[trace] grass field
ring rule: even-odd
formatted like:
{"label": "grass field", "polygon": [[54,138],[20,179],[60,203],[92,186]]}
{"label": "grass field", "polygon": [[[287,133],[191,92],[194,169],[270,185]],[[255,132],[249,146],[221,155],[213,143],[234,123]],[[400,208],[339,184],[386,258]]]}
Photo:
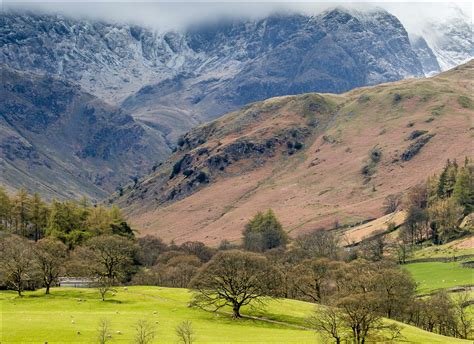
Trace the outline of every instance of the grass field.
{"label": "grass field", "polygon": [[467,239],[463,238],[443,245],[435,245],[416,250],[410,258],[410,259],[431,258],[438,258],[445,257],[447,258],[458,257],[462,255],[467,255],[474,254],[474,247],[469,247],[469,246],[462,248],[456,246]]}
{"label": "grass field", "polygon": [[425,263],[414,263],[405,265],[404,268],[409,271],[418,284],[417,292],[424,293],[440,289],[451,288],[456,286],[469,285],[474,284],[474,269],[462,267],[459,262],[449,262],[445,263],[441,262],[427,262]]}
{"label": "grass field", "polygon": [[[61,288],[53,289],[51,295],[45,296],[43,291],[27,292],[25,297],[19,298],[12,292],[0,292],[1,311],[0,332],[1,343],[84,343],[96,343],[96,333],[99,320],[105,318],[109,320],[112,328],[112,343],[130,343],[134,334],[134,325],[138,319],[148,319],[157,325],[157,336],[154,343],[177,343],[174,328],[182,321],[191,320],[196,336],[196,343],[319,343],[318,337],[314,332],[296,327],[305,324],[305,319],[314,309],[314,304],[291,300],[275,300],[268,303],[265,311],[253,312],[247,309],[244,313],[287,323],[279,324],[266,321],[249,319],[233,320],[226,314],[216,314],[188,307],[190,296],[189,290],[152,287],[129,287],[127,291],[121,287],[115,296],[104,302],[100,301],[97,292],[92,289],[71,289]],[[411,326],[403,326],[404,342],[417,343],[470,343],[426,332]]]}

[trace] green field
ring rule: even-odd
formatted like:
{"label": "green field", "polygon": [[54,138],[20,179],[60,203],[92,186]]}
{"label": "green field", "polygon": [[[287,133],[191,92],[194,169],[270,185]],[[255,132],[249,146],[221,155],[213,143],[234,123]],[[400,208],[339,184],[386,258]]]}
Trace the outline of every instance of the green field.
{"label": "green field", "polygon": [[448,258],[458,257],[463,255],[467,255],[474,254],[474,247],[470,248],[463,248],[461,249],[456,247],[456,243],[457,244],[467,238],[463,238],[443,245],[434,245],[430,246],[414,251],[412,256],[408,259],[433,258],[439,258],[443,257]]}
{"label": "green field", "polygon": [[[48,296],[44,295],[44,291],[27,292],[23,298],[19,298],[12,292],[0,292],[1,312],[1,343],[33,342],[38,343],[70,343],[75,342],[94,343],[99,319],[105,318],[109,320],[112,328],[112,343],[130,343],[134,333],[134,325],[138,319],[148,319],[157,325],[157,337],[154,343],[176,343],[177,339],[174,332],[176,325],[185,320],[192,321],[196,336],[196,343],[319,343],[318,337],[314,332],[296,327],[305,324],[305,319],[314,309],[314,304],[291,300],[273,300],[268,303],[265,310],[253,313],[247,309],[244,313],[280,321],[287,324],[272,323],[268,321],[247,319],[234,320],[224,313],[216,314],[188,307],[190,292],[185,289],[177,289],[153,287],[130,287],[126,290],[121,287],[115,296],[104,302],[100,301],[97,291],[93,289],[77,289],[57,288],[52,290],[52,294]],[[411,326],[405,326],[402,332],[405,337],[404,342],[421,343],[470,343],[467,341],[457,340],[426,332]]]}
{"label": "green field", "polygon": [[474,269],[462,267],[459,262],[449,262],[445,263],[441,262],[428,262],[424,263],[414,263],[405,265],[404,268],[409,271],[417,283],[418,285],[417,292],[424,293],[440,289],[451,288],[456,286],[469,285],[474,284]]}

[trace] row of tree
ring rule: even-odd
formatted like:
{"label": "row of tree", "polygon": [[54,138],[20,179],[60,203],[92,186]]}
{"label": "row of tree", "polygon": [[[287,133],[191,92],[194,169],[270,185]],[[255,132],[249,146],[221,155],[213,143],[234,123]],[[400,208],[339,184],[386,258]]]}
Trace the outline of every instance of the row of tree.
{"label": "row of tree", "polygon": [[[44,203],[38,195],[29,195],[22,191],[11,197],[0,189],[0,278],[4,286],[17,290],[20,295],[25,288],[45,287],[47,293],[62,275],[89,277],[99,289],[103,300],[116,284],[127,283],[194,288],[193,304],[204,309],[219,309],[225,306],[231,306],[235,317],[240,317],[240,308],[251,303],[257,306],[269,297],[288,297],[313,302],[321,305],[310,322],[313,327],[339,341],[349,339],[361,344],[369,337],[374,338],[384,335],[399,336],[398,328],[385,326],[382,317],[394,318],[439,333],[466,338],[471,335],[470,319],[464,308],[450,298],[442,295],[420,299],[415,298],[415,285],[410,276],[395,264],[386,260],[384,236],[379,236],[356,247],[343,247],[334,231],[319,230],[299,236],[291,241],[273,212],[258,213],[244,228],[241,247],[224,241],[215,249],[198,242],[188,242],[181,245],[166,244],[158,238],[151,236],[136,238],[118,209],[90,205],[88,200]],[[473,164],[467,159],[461,168],[454,162],[448,162],[441,175],[429,179],[427,183],[413,188],[406,196],[403,205],[409,215],[401,231],[400,240],[411,245],[430,239],[438,243],[459,236],[459,220],[472,210],[473,182]],[[395,196],[386,201],[386,206],[397,209],[402,197]]]}
{"label": "row of tree", "polygon": [[129,237],[133,237],[133,232],[125,220],[119,208],[115,206],[108,208],[101,205],[93,205],[85,198],[79,201],[66,201],[62,202],[55,200],[48,204],[37,193],[30,195],[23,189],[19,190],[15,195],[11,196],[0,185],[0,231],[17,235],[37,241],[45,237],[53,237],[59,239],[70,248],[80,245],[94,236],[116,234]]}

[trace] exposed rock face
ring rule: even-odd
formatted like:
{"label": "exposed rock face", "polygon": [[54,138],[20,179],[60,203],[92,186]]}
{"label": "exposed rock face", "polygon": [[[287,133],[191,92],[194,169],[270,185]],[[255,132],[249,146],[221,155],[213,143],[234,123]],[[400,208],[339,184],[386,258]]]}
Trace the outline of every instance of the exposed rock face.
{"label": "exposed rock face", "polygon": [[280,95],[308,92],[343,92],[355,87],[397,80],[412,76],[421,76],[425,73],[418,57],[410,45],[406,31],[397,18],[384,11],[357,13],[335,8],[317,16],[293,15],[274,15],[258,20],[239,20],[191,27],[184,31],[159,33],[140,26],[71,19],[57,15],[39,15],[24,13],[1,13],[0,18],[0,61],[16,69],[53,74],[78,83],[87,91],[117,105],[123,101],[123,106],[153,135],[173,146],[180,135],[199,123],[210,120],[250,102]]}
{"label": "exposed rock face", "polygon": [[175,44],[171,46],[172,34],[159,35],[149,30],[137,26],[114,24],[102,22],[70,19],[59,15],[38,15],[30,13],[1,13],[0,18],[0,61],[16,69],[47,73],[59,75],[71,81],[77,81],[85,90],[108,100],[118,101],[147,83],[171,75],[180,52]]}
{"label": "exposed rock face", "polygon": [[123,102],[125,107],[140,112],[157,104],[169,106],[176,104],[182,108],[190,109],[202,120],[209,120],[251,102],[276,96],[309,92],[329,92],[340,93],[356,87],[403,79],[407,77],[424,75],[422,66],[410,45],[406,31],[397,18],[385,12],[374,12],[369,15],[354,14],[338,9],[313,17],[300,15],[284,16],[277,15],[257,21],[236,21],[191,28],[186,34],[187,45],[194,53],[207,55],[206,63],[199,67],[198,72],[181,73],[172,78],[144,88]]}
{"label": "exposed rock face", "polygon": [[0,86],[0,182],[16,188],[26,187],[33,191],[40,191],[50,197],[78,197],[83,194],[96,198],[101,197],[114,190],[119,185],[128,182],[132,175],[146,173],[157,158],[166,154],[167,147],[164,142],[160,144],[150,137],[142,127],[128,114],[122,110],[107,104],[85,92],[77,85],[55,77],[41,76],[27,72],[17,72],[3,65],[0,69],[2,82]]}
{"label": "exposed rock face", "polygon": [[448,18],[443,21],[434,21],[428,22],[422,30],[421,34],[424,38],[435,56],[442,71],[447,70],[470,60],[474,55],[474,51],[473,28],[472,19],[468,18],[461,13],[457,16]]}
{"label": "exposed rock face", "polygon": [[411,38],[412,46],[419,60],[423,67],[424,73],[428,76],[435,75],[441,71],[441,67],[440,67],[436,57],[424,38],[420,36],[415,36]]}

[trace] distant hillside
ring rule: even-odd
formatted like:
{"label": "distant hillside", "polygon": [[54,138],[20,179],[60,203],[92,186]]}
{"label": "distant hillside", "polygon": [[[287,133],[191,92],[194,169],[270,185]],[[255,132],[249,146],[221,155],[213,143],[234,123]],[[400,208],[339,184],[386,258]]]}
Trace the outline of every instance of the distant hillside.
{"label": "distant hillside", "polygon": [[37,191],[48,197],[75,198],[86,195],[96,199],[115,191],[117,186],[129,182],[131,177],[149,172],[153,164],[161,156],[167,154],[168,147],[150,136],[144,128],[135,122],[132,116],[119,109],[104,102],[84,91],[78,85],[53,77],[37,75],[33,73],[15,71],[4,65],[0,65],[1,84],[0,91],[0,183],[12,189],[26,188],[32,191]]}
{"label": "distant hillside", "polygon": [[293,234],[323,226],[332,227],[335,223],[346,224],[381,215],[383,199],[388,195],[404,191],[442,168],[447,159],[472,157],[472,121],[474,113],[472,94],[474,61],[432,78],[408,80],[355,90],[341,95],[313,94],[280,97],[249,105],[208,124],[193,129],[178,141],[178,150],[152,174],[133,186],[127,188],[123,197],[114,200],[126,209],[131,220],[142,234],[152,233],[171,241],[201,240],[210,243],[216,243],[223,239],[238,240],[245,223],[258,211],[273,208],[287,230]]}

